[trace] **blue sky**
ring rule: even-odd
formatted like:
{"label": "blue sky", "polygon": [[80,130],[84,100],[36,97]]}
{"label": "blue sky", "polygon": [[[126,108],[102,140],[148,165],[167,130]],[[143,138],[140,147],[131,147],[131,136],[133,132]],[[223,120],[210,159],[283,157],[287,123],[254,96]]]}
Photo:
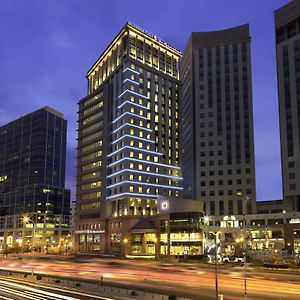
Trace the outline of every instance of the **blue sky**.
{"label": "blue sky", "polygon": [[161,38],[170,44],[183,51],[191,31],[210,31],[228,28],[250,22],[252,61],[253,101],[254,106],[257,200],[277,199],[282,197],[277,92],[273,11],[290,1],[284,0],[187,0],[183,1],[175,0],[156,1],[118,0],[113,1],[97,0],[1,0],[0,16],[0,126],[12,120],[39,108],[48,105],[62,112],[68,121],[67,186],[72,189],[74,198],[76,155],[76,134],[77,102],[86,95],[87,89],[86,72],[126,22],[130,21]]}

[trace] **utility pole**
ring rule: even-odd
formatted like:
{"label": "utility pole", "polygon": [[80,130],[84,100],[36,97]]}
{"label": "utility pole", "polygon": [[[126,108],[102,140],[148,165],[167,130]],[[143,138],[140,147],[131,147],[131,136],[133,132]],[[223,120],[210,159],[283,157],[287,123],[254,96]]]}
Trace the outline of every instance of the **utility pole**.
{"label": "utility pole", "polygon": [[215,231],[210,231],[209,233],[214,235],[215,241],[215,280],[216,296],[216,300],[220,299],[219,298],[218,283],[218,269],[217,265],[218,263],[217,259],[218,261],[217,252],[217,243],[218,235],[221,235],[222,233],[221,231],[213,232]]}
{"label": "utility pole", "polygon": [[246,220],[245,216],[246,212],[246,206],[247,202],[250,198],[246,196],[244,197],[243,193],[241,191],[237,191],[237,196],[241,197],[242,201],[243,215],[243,256],[244,260],[243,262],[244,280],[244,299],[246,300],[247,298],[247,264],[247,259],[246,255],[247,247],[246,236],[247,238],[246,229]]}

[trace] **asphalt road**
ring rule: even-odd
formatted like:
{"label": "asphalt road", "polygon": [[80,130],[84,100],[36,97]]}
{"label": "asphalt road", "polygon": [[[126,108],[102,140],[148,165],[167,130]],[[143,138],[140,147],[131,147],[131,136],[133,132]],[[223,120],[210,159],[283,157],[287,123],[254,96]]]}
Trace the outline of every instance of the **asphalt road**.
{"label": "asphalt road", "polygon": [[44,285],[28,282],[17,279],[6,278],[0,275],[0,299],[9,300],[31,299],[32,300],[77,300],[82,299],[97,300],[112,300],[117,298],[103,297],[84,292],[80,292],[70,289],[63,287],[46,286]]}
{"label": "asphalt road", "polygon": [[[205,299],[203,300],[215,299],[215,277],[213,268],[209,267],[195,267],[178,265],[164,264],[157,262],[140,262],[123,260],[101,259],[67,260],[63,259],[59,260],[53,259],[38,259],[34,257],[20,259],[10,259],[0,260],[0,268],[4,268],[14,270],[31,270],[42,274],[65,275],[80,278],[100,279],[100,276],[103,276],[105,284],[112,283],[117,283],[124,286],[139,288],[145,290],[153,290],[185,296],[194,299]],[[247,274],[247,288],[248,300],[252,300],[274,299],[281,300],[285,299],[300,300],[300,273],[296,273],[291,271],[278,271],[258,270],[250,269]],[[219,292],[224,295],[224,300],[231,299],[243,299],[244,284],[243,277],[243,270],[239,267],[222,267],[219,271]]]}

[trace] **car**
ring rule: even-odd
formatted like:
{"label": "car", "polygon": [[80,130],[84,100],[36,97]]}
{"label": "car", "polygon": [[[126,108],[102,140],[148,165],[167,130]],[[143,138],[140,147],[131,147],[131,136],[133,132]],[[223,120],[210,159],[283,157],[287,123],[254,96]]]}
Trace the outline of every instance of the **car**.
{"label": "car", "polygon": [[232,262],[231,258],[228,256],[223,256],[222,259],[223,262],[226,263]]}
{"label": "car", "polygon": [[226,263],[243,263],[244,261],[244,257],[240,256],[223,256],[222,259],[223,262]]}
{"label": "car", "polygon": [[245,260],[246,259],[242,256],[236,256],[234,259],[235,262],[238,263],[243,263]]}

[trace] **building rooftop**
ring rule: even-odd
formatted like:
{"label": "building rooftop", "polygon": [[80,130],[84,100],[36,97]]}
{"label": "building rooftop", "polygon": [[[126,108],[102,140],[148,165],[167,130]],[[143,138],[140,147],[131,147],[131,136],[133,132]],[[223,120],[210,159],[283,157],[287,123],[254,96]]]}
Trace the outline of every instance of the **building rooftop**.
{"label": "building rooftop", "polygon": [[32,114],[38,111],[43,110],[44,110],[57,116],[61,118],[64,118],[63,114],[60,112],[48,106],[44,106],[46,107],[43,107],[34,111],[21,116],[16,118],[13,120],[5,124],[0,125],[0,129],[3,126],[5,126],[16,121],[17,120]]}
{"label": "building rooftop", "polygon": [[88,77],[105,57],[107,56],[116,44],[120,44],[120,41],[123,36],[123,35],[127,35],[129,30],[130,30],[143,37],[146,39],[148,39],[152,42],[158,44],[162,47],[163,47],[168,51],[172,52],[174,55],[179,57],[181,56],[181,52],[177,49],[159,38],[156,36],[146,31],[140,27],[130,22],[127,22],[108,46],[102,53],[96,61],[88,71],[86,75],[86,77]]}
{"label": "building rooftop", "polygon": [[281,7],[274,12],[275,22],[275,27],[277,28],[282,26],[288,23],[294,19],[295,18],[300,16],[300,0],[294,0]]}

